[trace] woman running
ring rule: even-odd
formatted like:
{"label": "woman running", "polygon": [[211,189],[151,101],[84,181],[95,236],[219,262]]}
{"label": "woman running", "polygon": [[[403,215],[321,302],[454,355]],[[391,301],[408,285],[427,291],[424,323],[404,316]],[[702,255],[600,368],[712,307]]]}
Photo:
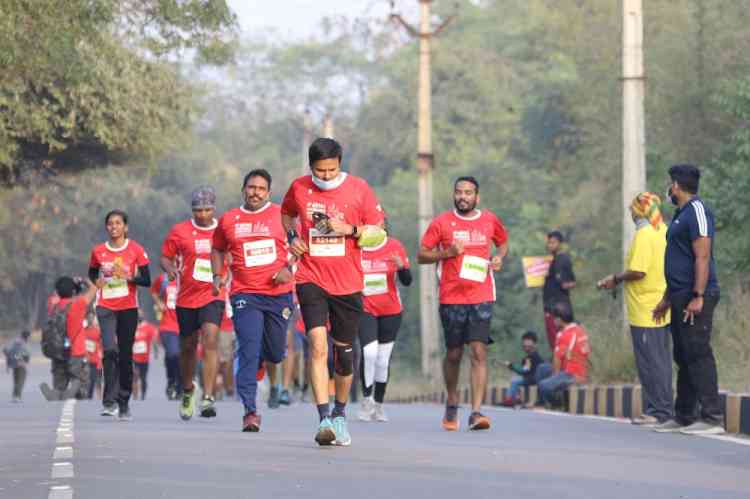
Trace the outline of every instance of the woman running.
{"label": "woman running", "polygon": [[122,420],[132,419],[129,407],[133,378],[133,344],[138,321],[138,304],[136,286],[150,287],[151,282],[148,257],[142,246],[135,241],[128,238],[128,216],[124,211],[114,210],[105,215],[105,224],[109,237],[108,241],[94,247],[91,254],[89,269],[89,277],[93,281],[101,277],[105,282],[104,287],[99,291],[96,311],[100,329],[104,353],[103,357],[104,387],[102,416],[118,416]]}
{"label": "woman running", "polygon": [[362,365],[360,370],[364,397],[360,407],[359,420],[388,422],[383,405],[389,373],[389,363],[395,340],[402,321],[402,305],[396,282],[396,274],[402,285],[409,286],[412,281],[408,257],[401,242],[391,237],[386,237],[385,241],[377,247],[363,249],[361,258],[364,275],[363,304],[365,309],[360,320],[359,336],[362,347]]}

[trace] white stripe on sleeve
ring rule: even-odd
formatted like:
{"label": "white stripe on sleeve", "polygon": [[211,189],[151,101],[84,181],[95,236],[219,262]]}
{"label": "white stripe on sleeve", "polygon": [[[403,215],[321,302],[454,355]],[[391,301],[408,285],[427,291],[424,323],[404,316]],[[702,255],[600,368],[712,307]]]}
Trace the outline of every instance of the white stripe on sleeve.
{"label": "white stripe on sleeve", "polygon": [[699,234],[702,237],[708,237],[707,222],[704,205],[699,201],[694,201],[690,204],[693,206],[696,216],[698,224]]}

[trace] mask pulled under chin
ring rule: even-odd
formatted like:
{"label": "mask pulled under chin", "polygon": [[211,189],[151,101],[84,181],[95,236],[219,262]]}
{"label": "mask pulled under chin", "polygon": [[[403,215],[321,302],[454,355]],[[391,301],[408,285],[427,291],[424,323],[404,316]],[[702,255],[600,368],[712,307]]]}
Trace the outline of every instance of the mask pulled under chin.
{"label": "mask pulled under chin", "polygon": [[337,188],[342,184],[347,177],[348,174],[345,172],[341,172],[338,177],[332,180],[326,181],[320,179],[313,174],[311,176],[313,183],[320,189],[325,191]]}

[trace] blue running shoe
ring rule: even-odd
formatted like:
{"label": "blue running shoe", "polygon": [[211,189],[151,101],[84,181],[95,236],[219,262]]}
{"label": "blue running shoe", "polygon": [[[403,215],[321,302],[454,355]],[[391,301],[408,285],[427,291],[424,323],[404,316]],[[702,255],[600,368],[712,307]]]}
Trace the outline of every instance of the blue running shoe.
{"label": "blue running shoe", "polygon": [[342,416],[338,416],[333,419],[333,429],[335,433],[336,438],[334,444],[338,446],[349,446],[351,443],[351,437],[348,431],[347,425],[346,418]]}
{"label": "blue running shoe", "polygon": [[318,431],[315,437],[315,441],[321,446],[328,446],[333,445],[336,438],[336,434],[334,431],[333,423],[331,422],[330,418],[326,417],[321,421],[319,426]]}

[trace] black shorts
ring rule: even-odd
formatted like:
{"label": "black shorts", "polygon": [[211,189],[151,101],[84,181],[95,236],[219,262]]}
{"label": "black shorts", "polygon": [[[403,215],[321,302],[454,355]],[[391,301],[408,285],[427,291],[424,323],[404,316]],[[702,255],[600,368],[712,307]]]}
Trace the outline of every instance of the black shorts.
{"label": "black shorts", "polygon": [[176,307],[176,313],[180,332],[180,336],[187,336],[191,335],[200,329],[204,323],[208,323],[215,324],[218,328],[222,321],[225,309],[225,300],[215,300],[201,307],[197,308]]}
{"label": "black shorts", "polygon": [[340,344],[351,345],[358,334],[360,317],[363,312],[362,299],[362,293],[357,293],[346,295],[332,295],[313,283],[305,283],[297,286],[297,294],[306,331],[319,327],[325,327],[330,319],[332,338]]}
{"label": "black shorts", "polygon": [[361,346],[364,346],[376,341],[381,344],[390,343],[395,341],[402,321],[402,314],[383,316],[376,317],[364,311],[360,319],[359,337]]}
{"label": "black shorts", "polygon": [[492,301],[476,304],[440,304],[439,312],[444,332],[445,344],[447,348],[457,348],[469,343],[477,341],[487,344],[491,344],[490,327],[493,305]]}

